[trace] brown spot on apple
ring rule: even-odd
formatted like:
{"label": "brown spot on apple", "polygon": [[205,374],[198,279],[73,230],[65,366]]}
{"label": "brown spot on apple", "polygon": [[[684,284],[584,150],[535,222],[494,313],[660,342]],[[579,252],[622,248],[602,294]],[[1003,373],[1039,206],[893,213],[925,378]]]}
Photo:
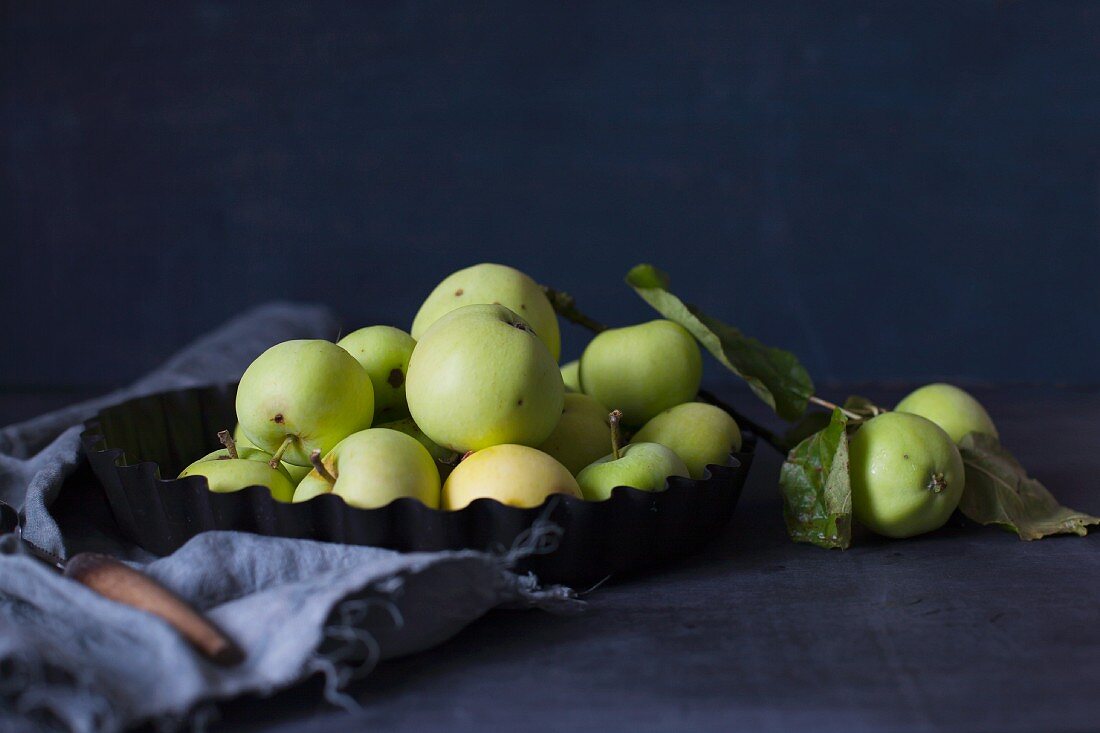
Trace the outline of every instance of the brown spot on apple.
{"label": "brown spot on apple", "polygon": [[278,413],[273,417],[273,421],[278,424],[284,424],[285,419],[282,413]]}
{"label": "brown spot on apple", "polygon": [[389,373],[387,380],[388,384],[395,389],[401,386],[404,382],[405,377],[401,369],[397,368],[393,368]]}
{"label": "brown spot on apple", "polygon": [[457,298],[458,297],[462,296],[464,294],[464,290],[461,288],[459,288],[455,290],[454,294]]}

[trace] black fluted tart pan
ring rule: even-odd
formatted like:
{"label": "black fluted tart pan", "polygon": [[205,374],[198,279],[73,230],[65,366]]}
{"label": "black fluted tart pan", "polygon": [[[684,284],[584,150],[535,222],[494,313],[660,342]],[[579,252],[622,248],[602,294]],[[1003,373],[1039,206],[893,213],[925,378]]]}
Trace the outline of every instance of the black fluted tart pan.
{"label": "black fluted tart pan", "polygon": [[532,525],[543,518],[559,528],[558,537],[518,562],[517,570],[534,572],[543,581],[581,586],[607,577],[638,572],[693,553],[728,525],[752,462],[755,438],[747,434],[742,452],[732,454],[727,465],[709,466],[710,475],[700,480],[671,477],[664,492],[646,492],[627,487],[617,487],[607,501],[591,502],[558,494],[539,507],[522,509],[483,498],[458,511],[434,510],[413,499],[400,499],[378,509],[351,508],[338,496],[324,495],[299,504],[276,502],[265,487],[253,486],[234,493],[210,493],[204,477],[172,478],[197,458],[219,447],[216,432],[233,428],[236,384],[165,392],[139,398],[105,409],[84,425],[82,444],[121,531],[132,541],[155,554],[168,555],[202,531],[235,529],[264,535],[383,547],[406,552],[469,549],[505,552],[529,536]]}

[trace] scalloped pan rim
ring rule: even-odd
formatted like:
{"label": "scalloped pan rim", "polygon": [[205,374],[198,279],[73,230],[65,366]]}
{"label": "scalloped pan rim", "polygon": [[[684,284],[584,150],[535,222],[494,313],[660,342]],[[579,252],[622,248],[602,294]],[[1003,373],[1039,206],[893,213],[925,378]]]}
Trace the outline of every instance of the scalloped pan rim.
{"label": "scalloped pan rim", "polygon": [[[741,451],[731,455],[728,465],[711,465],[703,479],[670,478],[663,492],[646,492],[623,486],[614,489],[609,499],[596,502],[555,494],[538,507],[518,508],[484,497],[457,511],[431,509],[416,499],[402,497],[380,508],[364,509],[352,507],[336,496],[326,494],[298,504],[276,502],[264,486],[252,486],[233,493],[210,493],[204,476],[162,480],[158,463],[149,459],[128,464],[125,436],[113,436],[104,426],[107,416],[138,429],[153,411],[167,426],[187,407],[199,409],[185,423],[203,422],[208,415],[226,411],[235,384],[167,391],[141,397],[102,410],[85,424],[80,438],[121,530],[131,540],[157,555],[169,554],[199,532],[211,530],[241,530],[260,534],[385,547],[401,551],[472,550],[505,551],[542,516],[562,528],[556,548],[519,560],[516,570],[534,572],[545,582],[579,584],[650,569],[697,550],[721,531],[732,515],[753,459],[756,437],[747,433]],[[192,442],[212,440],[208,435],[188,435]]]}

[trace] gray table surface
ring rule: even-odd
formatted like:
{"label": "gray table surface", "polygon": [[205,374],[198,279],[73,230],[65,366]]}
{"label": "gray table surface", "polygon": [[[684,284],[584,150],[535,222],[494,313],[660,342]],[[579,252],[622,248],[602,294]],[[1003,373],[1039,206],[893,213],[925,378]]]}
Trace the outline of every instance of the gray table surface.
{"label": "gray table surface", "polygon": [[[352,688],[363,710],[352,715],[314,702],[320,685],[314,680],[266,700],[244,699],[224,706],[212,730],[297,732],[378,730],[421,731],[551,730],[652,731],[770,730],[859,731],[1088,731],[1100,726],[1100,539],[1068,537],[1025,543],[999,530],[959,524],[904,542],[865,537],[849,551],[828,551],[787,541],[775,487],[781,456],[762,445],[742,500],[727,532],[702,554],[649,576],[605,585],[589,596],[590,610],[576,617],[557,617],[539,612],[493,612],[435,650],[385,663]],[[1005,443],[1065,504],[1100,515],[1100,390],[1019,387],[976,391],[994,415]],[[0,418],[13,419],[46,402],[0,396]],[[887,404],[899,394],[895,389],[862,389]]]}

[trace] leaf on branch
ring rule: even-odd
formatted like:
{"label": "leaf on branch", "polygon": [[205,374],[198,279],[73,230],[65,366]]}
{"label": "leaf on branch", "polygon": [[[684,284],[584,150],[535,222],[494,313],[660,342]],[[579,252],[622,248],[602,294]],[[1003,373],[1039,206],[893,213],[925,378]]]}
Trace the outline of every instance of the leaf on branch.
{"label": "leaf on branch", "polygon": [[666,318],[684,326],[721,363],[747,382],[755,394],[787,421],[797,420],[804,412],[809,398],[814,392],[813,383],[806,370],[791,352],[766,346],[756,339],[745,336],[737,329],[702,313],[696,307],[684,303],[668,290],[669,278],[664,272],[648,264],[640,264],[631,269],[625,281],[648,303]]}
{"label": "leaf on branch", "polygon": [[1016,532],[1021,540],[1035,540],[1049,535],[1073,533],[1082,536],[1087,534],[1089,525],[1100,524],[1100,518],[1063,507],[1039,481],[1029,476],[1017,460],[993,437],[977,433],[970,433],[962,438],[960,449],[965,465],[966,481],[959,509],[967,518],[984,525],[994,524]]}
{"label": "leaf on branch", "polygon": [[[812,411],[807,413],[783,435],[787,445],[796,445],[813,434],[826,428],[831,420],[831,413],[825,412]],[[847,398],[843,405],[844,410],[857,416],[849,419],[847,424],[848,432],[852,432],[865,421],[886,412],[886,410],[876,405],[866,398],[856,395],[852,395]]]}
{"label": "leaf on branch", "polygon": [[781,469],[780,488],[783,500],[785,521],[789,535],[793,541],[810,543],[826,548],[848,548],[851,540],[851,498],[848,445],[846,429],[847,419],[840,410],[834,410],[827,427],[804,440],[791,450]]}

